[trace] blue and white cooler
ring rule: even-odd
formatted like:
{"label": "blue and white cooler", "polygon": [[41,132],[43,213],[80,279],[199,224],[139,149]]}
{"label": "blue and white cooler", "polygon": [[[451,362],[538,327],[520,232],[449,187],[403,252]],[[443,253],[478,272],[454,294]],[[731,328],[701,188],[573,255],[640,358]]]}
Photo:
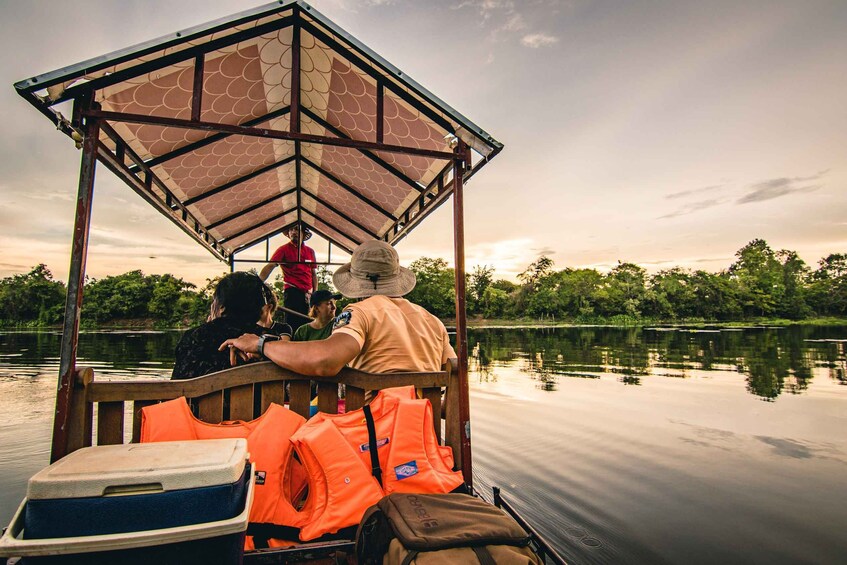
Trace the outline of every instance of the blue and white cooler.
{"label": "blue and white cooler", "polygon": [[252,497],[253,484],[246,439],[221,439],[89,447],[76,451],[39,472],[29,480],[27,495],[0,541],[0,557],[22,557],[24,563],[50,564],[151,563],[162,565],[173,563],[240,564]]}

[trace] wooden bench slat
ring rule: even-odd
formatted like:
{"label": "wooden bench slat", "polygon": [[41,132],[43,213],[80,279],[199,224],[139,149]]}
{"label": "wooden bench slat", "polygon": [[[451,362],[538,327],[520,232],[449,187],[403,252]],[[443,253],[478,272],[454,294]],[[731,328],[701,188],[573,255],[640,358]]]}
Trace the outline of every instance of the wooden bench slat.
{"label": "wooden bench slat", "polygon": [[72,387],[72,393],[70,397],[67,449],[68,454],[81,448],[91,446],[92,441],[93,404],[87,397],[87,390],[94,378],[92,368],[83,368],[77,370]]}
{"label": "wooden bench slat", "polygon": [[293,411],[299,414],[305,418],[309,418],[309,412],[311,396],[311,389],[309,381],[293,381],[289,383],[289,395],[290,399],[289,408]]}
{"label": "wooden bench slat", "polygon": [[198,418],[209,423],[220,423],[223,418],[223,391],[219,391],[199,397],[195,400],[198,412]]}
{"label": "wooden bench slat", "polygon": [[140,442],[141,425],[142,421],[142,415],[141,410],[145,407],[158,403],[154,400],[137,400],[133,402],[133,426],[132,443],[136,443]]}
{"label": "wooden bench slat", "polygon": [[440,386],[433,388],[426,388],[422,390],[422,394],[423,398],[428,399],[432,406],[434,428],[439,443],[440,445],[442,437],[441,424],[441,413],[442,395]]}
{"label": "wooden bench slat", "polygon": [[324,382],[318,381],[318,411],[335,415],[338,411],[338,384],[336,383]]}
{"label": "wooden bench slat", "polygon": [[124,440],[124,402],[102,402],[98,404],[97,431],[97,445],[105,445],[122,444]]}
{"label": "wooden bench slat", "polygon": [[354,386],[346,385],[345,404],[345,410],[348,412],[362,408],[364,406],[365,396],[365,390]]}
{"label": "wooden bench slat", "polygon": [[230,407],[229,420],[241,420],[248,421],[253,419],[253,385],[249,384],[236,387],[230,390]]}
{"label": "wooden bench slat", "polygon": [[260,383],[261,391],[260,390],[261,398],[261,413],[264,414],[272,402],[284,407],[285,401],[285,381],[277,381],[273,382]]}
{"label": "wooden bench slat", "polygon": [[458,375],[452,371],[449,378],[448,388],[445,397],[445,444],[452,448],[457,469],[462,469],[461,432],[459,422],[459,396]]}

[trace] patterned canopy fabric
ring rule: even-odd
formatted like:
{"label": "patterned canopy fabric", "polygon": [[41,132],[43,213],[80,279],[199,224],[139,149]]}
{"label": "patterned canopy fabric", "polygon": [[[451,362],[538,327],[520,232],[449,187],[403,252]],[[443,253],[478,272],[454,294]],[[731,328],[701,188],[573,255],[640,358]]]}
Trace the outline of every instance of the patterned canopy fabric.
{"label": "patterned canopy fabric", "polygon": [[[501,150],[501,144],[302,1],[265,6],[18,83],[16,89],[70,136],[80,130],[80,116],[98,115],[102,121],[98,158],[145,198],[222,260],[271,236],[299,220],[325,238],[348,251],[368,239],[383,239],[394,244],[446,198],[452,190],[453,154],[457,141],[472,154],[465,173],[466,180]],[[57,110],[59,103],[74,101],[75,113],[69,120]]]}

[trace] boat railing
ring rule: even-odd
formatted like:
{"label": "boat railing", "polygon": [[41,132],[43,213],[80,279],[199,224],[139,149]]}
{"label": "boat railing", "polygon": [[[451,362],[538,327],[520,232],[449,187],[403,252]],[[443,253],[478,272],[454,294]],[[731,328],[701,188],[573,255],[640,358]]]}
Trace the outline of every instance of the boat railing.
{"label": "boat railing", "polygon": [[138,442],[140,438],[142,408],[159,402],[185,396],[195,416],[202,421],[212,423],[233,420],[249,420],[259,417],[272,402],[283,405],[308,419],[310,411],[312,382],[317,384],[317,411],[334,414],[338,412],[340,396],[345,399],[345,411],[351,411],[364,406],[367,391],[377,391],[385,388],[414,385],[422,398],[429,399],[433,408],[435,433],[441,444],[452,446],[457,469],[462,469],[459,418],[459,390],[456,358],[447,361],[442,371],[430,372],[375,374],[344,368],[336,376],[315,378],[284,369],[270,362],[256,362],[187,380],[97,380],[92,368],[78,368],[70,397],[67,450],[63,455],[87,446]]}

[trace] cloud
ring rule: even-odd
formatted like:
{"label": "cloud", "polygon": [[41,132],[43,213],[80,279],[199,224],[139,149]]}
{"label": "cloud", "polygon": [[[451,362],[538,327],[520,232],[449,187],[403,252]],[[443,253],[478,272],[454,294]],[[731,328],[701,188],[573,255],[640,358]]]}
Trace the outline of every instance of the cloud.
{"label": "cloud", "polygon": [[540,248],[531,248],[531,251],[536,252],[539,257],[544,256],[550,256],[555,254],[556,252],[554,249],[548,246],[545,246]]}
{"label": "cloud", "polygon": [[675,211],[658,217],[657,219],[667,219],[689,214],[716,206],[724,202],[722,199],[710,199],[686,204]]}
{"label": "cloud", "polygon": [[766,201],[794,193],[810,192],[821,188],[823,184],[804,184],[809,182],[818,180],[825,175],[827,171],[823,171],[814,175],[805,177],[795,177],[791,178],[785,177],[770,179],[750,185],[750,191],[735,202],[741,204]]}
{"label": "cloud", "polygon": [[533,34],[529,34],[522,37],[521,42],[524,46],[531,48],[538,48],[552,45],[558,42],[560,38],[541,33],[535,33]]}
{"label": "cloud", "polygon": [[722,184],[714,185],[672,193],[665,196],[666,199],[675,199],[714,191],[725,186]]}
{"label": "cloud", "polygon": [[527,26],[521,14],[515,13],[511,14],[504,24],[499,27],[496,31],[501,32],[506,32],[519,31],[526,28]]}

